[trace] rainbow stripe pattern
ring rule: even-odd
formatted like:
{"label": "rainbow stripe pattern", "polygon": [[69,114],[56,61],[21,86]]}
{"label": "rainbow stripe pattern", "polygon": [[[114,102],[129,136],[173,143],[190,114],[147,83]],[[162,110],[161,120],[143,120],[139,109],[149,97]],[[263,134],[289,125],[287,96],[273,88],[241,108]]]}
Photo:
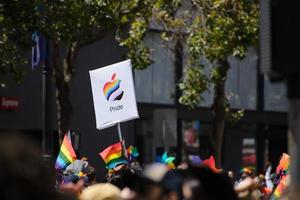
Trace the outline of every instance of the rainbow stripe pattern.
{"label": "rainbow stripe pattern", "polygon": [[123,154],[122,143],[120,142],[118,142],[106,148],[106,149],[99,153],[99,154],[104,161],[108,169],[112,169],[116,167],[116,166],[120,164],[124,164],[128,163]]}
{"label": "rainbow stripe pattern", "polygon": [[138,157],[139,155],[137,148],[138,147],[135,147],[131,145],[130,145],[127,150],[128,154],[132,155],[134,157]]}
{"label": "rainbow stripe pattern", "polygon": [[139,154],[137,149],[138,148],[131,145],[127,148],[127,153],[130,163],[132,161],[139,156]]}
{"label": "rainbow stripe pattern", "polygon": [[168,156],[168,152],[165,152],[161,157],[159,156],[157,157],[157,161],[161,163],[166,165],[167,166],[169,170],[176,169],[175,165],[173,161],[175,160],[175,157],[171,156]]}
{"label": "rainbow stripe pattern", "polygon": [[286,182],[286,176],[284,176],[279,183],[276,188],[270,199],[272,200],[276,200],[280,199],[280,196],[281,198],[283,192],[286,187],[287,183]]}
{"label": "rainbow stripe pattern", "polygon": [[283,153],[278,166],[277,165],[276,172],[278,176],[279,174],[281,179],[276,188],[270,199],[273,200],[277,200],[281,198],[283,192],[287,185],[287,181],[286,180],[287,176],[286,175],[288,174],[290,167],[290,157],[288,154],[284,153]]}
{"label": "rainbow stripe pattern", "polygon": [[276,173],[279,174],[281,169],[283,172],[284,170],[285,174],[287,174],[290,168],[290,156],[288,154],[284,153],[283,153],[281,158],[279,164],[276,169]]}
{"label": "rainbow stripe pattern", "polygon": [[72,146],[70,138],[69,139],[68,134],[65,134],[63,141],[60,148],[60,151],[56,160],[55,166],[56,170],[63,170],[71,163],[75,160],[76,160],[76,154]]}
{"label": "rainbow stripe pattern", "polygon": [[120,87],[121,80],[117,79],[116,78],[116,73],[114,73],[111,78],[111,81],[113,82],[106,82],[103,88],[103,92],[106,99],[109,101],[121,100],[123,96],[124,92],[124,91],[121,90]]}

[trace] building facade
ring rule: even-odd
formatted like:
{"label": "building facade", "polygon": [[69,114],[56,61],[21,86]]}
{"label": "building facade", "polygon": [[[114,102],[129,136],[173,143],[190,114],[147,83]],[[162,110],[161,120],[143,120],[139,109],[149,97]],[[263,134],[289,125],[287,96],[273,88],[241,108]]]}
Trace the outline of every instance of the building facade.
{"label": "building facade", "polygon": [[[178,161],[186,159],[188,154],[199,154],[201,158],[208,158],[212,153],[212,145],[210,140],[212,120],[212,116],[210,109],[213,99],[213,95],[212,88],[203,94],[204,100],[196,109],[192,110],[177,104],[176,85],[176,80],[178,76],[184,76],[185,51],[183,51],[179,54],[167,48],[160,39],[158,32],[154,31],[148,34],[146,41],[153,50],[153,58],[156,62],[144,71],[135,71],[135,78],[137,98],[139,105],[141,118],[136,121],[136,138],[139,142],[137,143],[143,151],[144,158],[143,161],[150,161],[166,150],[176,153]],[[249,48],[245,59],[239,60],[232,57],[229,58],[230,66],[226,83],[226,95],[233,110],[244,109],[244,117],[237,123],[226,122],[223,151],[223,160],[222,167],[227,170],[234,170],[237,174],[242,166],[252,167],[262,171],[268,163],[276,164],[282,153],[287,151],[287,102],[285,88],[284,84],[271,84],[267,78],[260,74],[258,64],[258,57],[256,48]],[[205,67],[206,73],[209,73],[209,63],[204,58],[200,61]],[[179,72],[175,57],[181,55],[182,64]]]}
{"label": "building facade", "polygon": [[[157,31],[151,31],[146,38],[146,42],[153,50],[152,58],[155,62],[143,71],[134,70],[135,87],[140,118],[129,122],[122,123],[121,128],[127,144],[137,145],[140,155],[139,160],[145,163],[153,161],[155,157],[165,151],[173,152],[177,158],[177,163],[185,159],[190,154],[197,154],[206,159],[212,152],[210,137],[212,120],[212,115],[209,108],[213,98],[212,93],[204,93],[205,100],[196,109],[191,110],[177,103],[177,96],[176,81],[184,72],[184,52],[177,54],[166,47],[162,42]],[[225,131],[223,151],[223,159],[222,168],[227,169],[232,169],[237,172],[244,165],[254,164],[260,171],[268,161],[276,163],[281,153],[287,150],[287,122],[285,90],[284,85],[273,85],[258,72],[258,59],[255,49],[250,48],[246,58],[242,60],[237,60],[233,58],[229,58],[231,66],[226,84],[227,93],[232,109],[245,109],[245,116],[236,124],[227,123]],[[111,144],[118,141],[117,127],[113,127],[100,131],[96,129],[96,125],[89,74],[88,71],[123,60],[124,50],[114,41],[113,36],[109,36],[104,39],[85,47],[80,50],[76,61],[76,69],[71,88],[71,100],[73,109],[70,129],[74,132],[73,143],[80,156],[87,156],[91,164],[96,166],[99,179],[104,178],[105,168],[98,153]],[[2,102],[0,113],[0,134],[7,134],[15,132],[24,134],[41,143],[42,139],[42,128],[43,124],[42,117],[43,110],[42,103],[42,70],[40,66],[32,71],[29,65],[23,83],[19,85],[10,80],[7,88],[0,88],[0,94]],[[54,159],[58,151],[57,124],[55,94],[53,85],[51,101],[52,121],[54,148]],[[182,66],[177,66],[174,59],[181,55]]]}

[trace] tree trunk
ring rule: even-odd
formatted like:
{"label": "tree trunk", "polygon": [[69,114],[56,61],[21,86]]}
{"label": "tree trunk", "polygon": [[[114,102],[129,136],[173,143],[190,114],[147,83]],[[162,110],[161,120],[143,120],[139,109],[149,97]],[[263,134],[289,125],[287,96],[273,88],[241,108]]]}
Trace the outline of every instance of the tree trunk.
{"label": "tree trunk", "polygon": [[77,53],[78,48],[77,43],[71,43],[68,47],[68,51],[66,59],[60,56],[60,49],[59,45],[55,42],[53,50],[53,63],[54,75],[56,86],[56,99],[57,107],[58,127],[59,137],[60,143],[64,135],[70,128],[70,119],[72,112],[72,107],[70,99],[70,84],[73,74],[74,65],[75,61],[75,57]]}
{"label": "tree trunk", "polygon": [[227,72],[229,68],[229,64],[227,60],[225,60],[218,63],[218,70],[220,77],[215,83],[214,86],[214,101],[212,106],[213,116],[213,120],[212,141],[216,162],[216,166],[221,167],[222,152],[223,138],[224,134],[225,120],[225,84],[227,76]]}

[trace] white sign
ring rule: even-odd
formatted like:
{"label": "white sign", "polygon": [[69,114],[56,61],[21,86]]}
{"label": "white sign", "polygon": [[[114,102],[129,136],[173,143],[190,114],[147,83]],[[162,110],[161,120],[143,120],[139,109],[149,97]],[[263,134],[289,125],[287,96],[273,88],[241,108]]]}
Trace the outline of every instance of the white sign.
{"label": "white sign", "polygon": [[96,119],[96,123],[97,129],[103,129],[114,125],[118,123],[134,119],[139,117],[137,109],[135,93],[132,72],[132,67],[130,59],[125,61],[121,62],[111,65],[94,70],[90,71],[90,75],[93,97]]}

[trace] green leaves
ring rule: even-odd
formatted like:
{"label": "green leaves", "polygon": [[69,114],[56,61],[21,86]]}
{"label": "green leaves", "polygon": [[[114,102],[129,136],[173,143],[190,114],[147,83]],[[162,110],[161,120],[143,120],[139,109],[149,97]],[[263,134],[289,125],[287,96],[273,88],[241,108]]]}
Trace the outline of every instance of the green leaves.
{"label": "green leaves", "polygon": [[[0,31],[0,58],[2,62],[0,64],[0,70],[2,74],[11,72],[15,73],[17,69],[22,69],[22,66],[27,65],[24,52],[30,51],[33,44],[31,36],[34,31],[44,34],[49,40],[62,44],[78,43],[80,47],[91,43],[104,37],[106,33],[116,31],[118,35],[118,41],[129,50],[127,57],[131,58],[135,67],[141,69],[145,68],[152,62],[150,58],[150,49],[143,45],[143,39],[147,30],[150,19],[153,15],[154,9],[158,9],[165,5],[164,0],[127,0],[123,1],[117,0],[65,0],[55,1],[33,0],[15,0],[6,2],[0,3],[0,20],[1,24]],[[20,73],[16,73],[16,77],[20,77]]]}
{"label": "green leaves", "polygon": [[208,89],[208,85],[224,78],[214,67],[210,67],[210,75],[203,75],[203,66],[199,65],[200,57],[206,57],[213,66],[231,55],[243,59],[248,46],[257,44],[258,36],[258,2],[254,0],[196,0],[184,2],[180,0],[89,0],[72,0],[54,1],[32,0],[15,0],[8,3],[0,3],[0,46],[1,72],[8,71],[9,66],[16,69],[27,64],[24,60],[21,51],[29,50],[33,44],[31,40],[31,32],[36,31],[44,33],[48,39],[65,43],[77,42],[82,46],[90,43],[104,36],[106,32],[116,31],[116,38],[123,47],[127,48],[127,57],[132,59],[134,68],[143,69],[152,63],[150,56],[151,50],[144,45],[144,37],[149,27],[150,22],[155,23],[163,30],[161,35],[164,40],[170,42],[181,41],[187,52],[186,73],[182,83],[178,85],[184,93],[180,100],[183,104],[195,106],[202,100],[201,93]]}
{"label": "green leaves", "polygon": [[[244,58],[248,47],[257,45],[258,37],[259,9],[257,0],[194,0],[185,2],[184,6],[178,7],[171,3],[166,6],[160,6],[155,15],[156,22],[163,27],[164,31],[161,35],[163,40],[168,41],[180,41],[183,45],[186,51],[185,55],[186,61],[186,68],[182,82],[178,85],[183,94],[180,98],[180,103],[192,107],[197,107],[202,100],[202,93],[208,90],[210,85],[223,85],[227,78],[226,73],[230,66],[222,64],[226,63],[228,57],[233,56],[240,59]],[[235,121],[243,116],[243,111],[231,112],[228,102],[224,102],[224,107],[226,111],[226,115],[231,121]],[[206,58],[210,64],[203,66],[199,64],[203,58]],[[205,66],[206,68],[206,74],[203,73]],[[189,15],[183,15],[187,11]],[[177,5],[181,5],[180,1]],[[221,94],[225,92],[218,92]]]}
{"label": "green leaves", "polygon": [[126,38],[122,40],[121,41],[120,45],[123,46],[127,47],[129,51],[127,55],[132,59],[133,66],[137,69],[144,69],[149,66],[152,62],[150,58],[150,49],[144,46],[143,41],[143,39],[148,27],[147,28],[148,25],[145,19],[141,17],[137,17],[136,20],[131,23],[131,26],[129,30],[129,37]]}
{"label": "green leaves", "polygon": [[144,69],[146,68],[153,62],[150,57],[150,49],[141,44],[142,45],[135,46],[134,48],[130,49],[129,48],[128,57],[130,57],[131,58],[133,65],[134,68],[139,69]]}
{"label": "green leaves", "polygon": [[179,102],[184,105],[188,106],[192,108],[198,106],[199,102],[203,100],[201,94],[208,89],[209,85],[209,81],[207,77],[203,74],[201,67],[187,67],[185,71],[185,76],[183,80],[179,85],[179,88],[183,91],[183,95],[180,97]]}
{"label": "green leaves", "polygon": [[[230,55],[240,59],[244,58],[248,47],[257,44],[258,39],[259,9],[257,0],[209,0],[211,1],[191,0],[192,9],[189,9],[192,13],[190,18],[183,19],[186,32],[184,41],[187,52],[187,65],[189,66],[180,88],[183,93],[181,100],[182,104],[194,106],[200,103],[202,99],[200,96],[207,88],[207,83],[215,83],[226,80],[226,75],[221,75],[220,70],[223,67],[221,63],[226,60]],[[198,66],[201,58],[205,57],[212,64],[205,67],[209,67],[210,76],[204,76],[199,70]],[[168,27],[172,27],[172,23],[168,23],[169,18],[165,21]],[[173,21],[178,20],[179,15],[175,13]],[[168,13],[164,15],[171,15]]]}
{"label": "green leaves", "polygon": [[[4,76],[8,75],[12,75],[16,82],[20,82],[23,78],[24,74],[23,66],[27,64],[28,62],[24,55],[25,50],[31,47],[31,35],[28,34],[29,31],[33,29],[32,21],[34,17],[23,10],[29,10],[34,8],[33,4],[35,4],[30,0],[28,2],[20,1],[21,2],[15,1],[1,2],[0,7],[0,66],[0,84],[2,85],[5,81]],[[20,43],[23,48],[18,47]]]}
{"label": "green leaves", "polygon": [[254,45],[258,39],[258,5],[253,1],[228,1],[214,0],[209,8],[202,12],[207,13],[205,17],[201,14],[201,23],[198,22],[200,17],[199,16],[195,17],[192,26],[188,41],[189,50],[194,54],[197,53],[201,54],[207,58],[213,63],[219,60],[225,60],[228,56],[232,55],[239,58],[244,58],[246,50],[249,45]]}

